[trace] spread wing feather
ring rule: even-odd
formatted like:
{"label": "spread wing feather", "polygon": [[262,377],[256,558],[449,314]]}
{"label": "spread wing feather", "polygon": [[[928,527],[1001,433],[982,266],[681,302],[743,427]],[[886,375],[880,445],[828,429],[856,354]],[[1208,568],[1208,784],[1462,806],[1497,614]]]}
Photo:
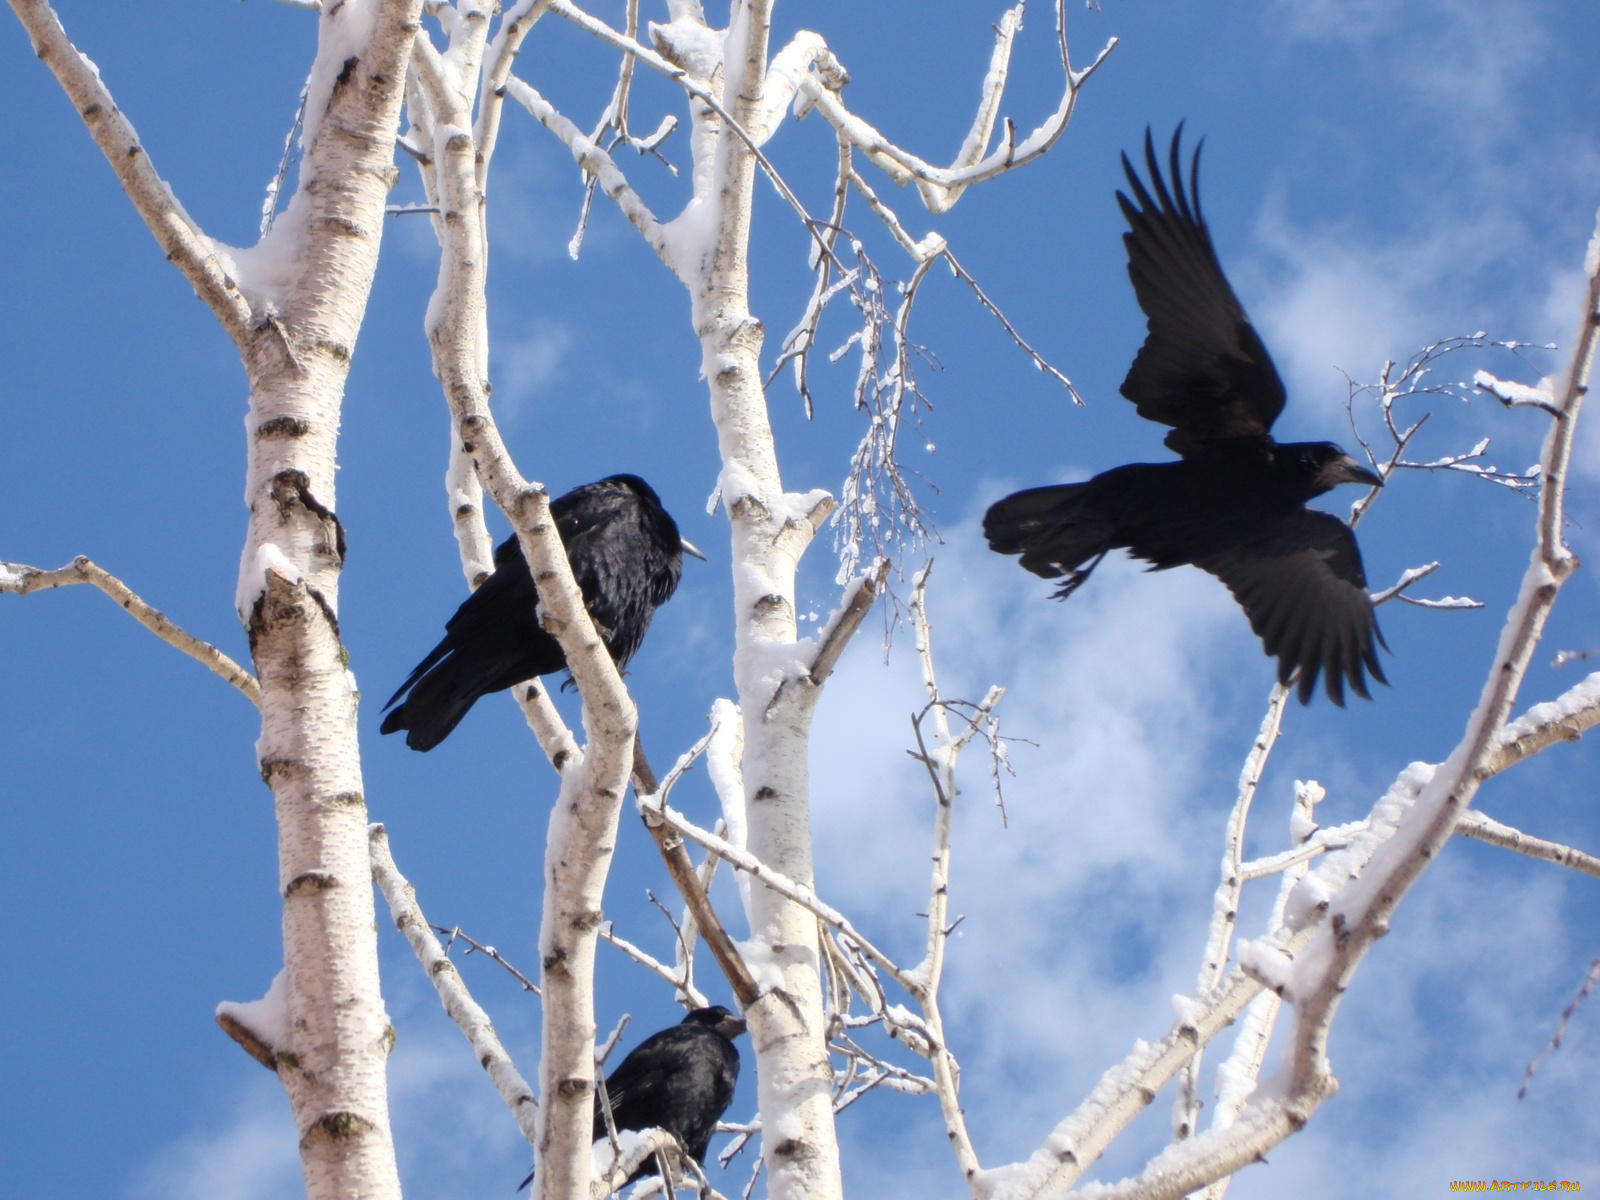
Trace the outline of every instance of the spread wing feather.
{"label": "spread wing feather", "polygon": [[1174,427],[1166,440],[1169,447],[1186,456],[1210,440],[1265,435],[1283,408],[1286,392],[1269,355],[1223,273],[1200,209],[1198,186],[1199,147],[1195,150],[1186,191],[1180,161],[1181,124],[1173,137],[1170,154],[1171,190],[1164,178],[1147,128],[1145,144],[1149,189],[1124,154],[1122,162],[1137,204],[1119,191],[1117,198],[1131,230],[1123,236],[1129,259],[1129,273],[1139,305],[1147,317],[1148,335],[1120,389],[1144,418]]}
{"label": "spread wing feather", "polygon": [[1274,526],[1270,532],[1233,550],[1196,561],[1200,567],[1222,580],[1246,613],[1267,654],[1279,659],[1279,681],[1287,684],[1298,668],[1300,700],[1308,701],[1320,672],[1324,677],[1328,696],[1342,707],[1345,682],[1358,696],[1369,698],[1363,668],[1379,681],[1387,683],[1376,655],[1376,646],[1384,644],[1373,610],[1355,537],[1344,521],[1318,510],[1301,510]]}

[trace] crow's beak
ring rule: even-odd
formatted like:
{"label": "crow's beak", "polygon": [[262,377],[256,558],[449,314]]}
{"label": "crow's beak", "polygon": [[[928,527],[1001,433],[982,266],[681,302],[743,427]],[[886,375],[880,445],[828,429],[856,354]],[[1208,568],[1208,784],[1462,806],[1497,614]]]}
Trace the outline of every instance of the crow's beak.
{"label": "crow's beak", "polygon": [[730,1041],[747,1031],[747,1022],[743,1019],[730,1014],[718,1023],[717,1032]]}
{"label": "crow's beak", "polygon": [[680,544],[681,552],[703,561],[708,561],[706,555],[685,538],[680,537]]}
{"label": "crow's beak", "polygon": [[1335,484],[1357,483],[1373,487],[1384,487],[1384,481],[1379,475],[1347,454],[1327,465],[1326,474]]}

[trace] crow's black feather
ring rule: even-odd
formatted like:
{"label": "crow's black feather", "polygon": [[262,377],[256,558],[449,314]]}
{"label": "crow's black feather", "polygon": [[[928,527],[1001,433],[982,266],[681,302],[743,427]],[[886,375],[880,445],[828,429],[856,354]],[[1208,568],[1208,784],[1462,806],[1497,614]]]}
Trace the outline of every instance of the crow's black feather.
{"label": "crow's black feather", "polygon": [[1354,533],[1342,520],[1304,505],[1342,482],[1380,486],[1381,479],[1330,442],[1278,444],[1269,433],[1285,402],[1285,391],[1270,357],[1222,272],[1198,203],[1199,149],[1193,155],[1187,190],[1181,168],[1181,124],[1171,143],[1168,187],[1147,130],[1145,142],[1148,187],[1125,156],[1122,160],[1135,200],[1116,195],[1131,230],[1124,237],[1135,294],[1148,319],[1148,335],[1120,389],[1143,417],[1173,427],[1165,440],[1181,461],[1120,466],[1081,483],[1030,489],[1005,498],[988,509],[983,528],[992,550],[1021,556],[1021,566],[1041,577],[1064,580],[1056,595],[1062,599],[1084,583],[1105,553],[1123,547],[1158,570],[1193,563],[1221,579],[1243,607],[1267,654],[1277,657],[1280,683],[1299,672],[1299,699],[1308,702],[1320,673],[1333,702],[1343,705],[1344,684],[1367,699],[1365,672],[1385,683],[1375,649],[1381,642]]}
{"label": "crow's black feather", "polygon": [[[702,1165],[716,1125],[732,1101],[740,1069],[740,1057],[732,1040],[745,1031],[745,1022],[720,1005],[693,1010],[680,1023],[651,1035],[632,1050],[606,1079],[606,1093],[617,1132],[662,1128],[673,1134],[687,1153]],[[609,1136],[597,1092],[592,1136],[597,1141]],[[658,1172],[653,1159],[638,1168],[627,1182]]]}
{"label": "crow's black feather", "polygon": [[[559,644],[540,624],[537,591],[515,535],[495,549],[495,570],[446,623],[446,637],[418,664],[387,704],[381,733],[407,731],[406,744],[419,752],[429,750],[446,738],[479,697],[567,666]],[[591,619],[620,670],[640,647],[656,608],[670,598],[678,585],[684,546],[675,523],[648,484],[634,475],[616,475],[574,489],[550,503],[551,511]]]}

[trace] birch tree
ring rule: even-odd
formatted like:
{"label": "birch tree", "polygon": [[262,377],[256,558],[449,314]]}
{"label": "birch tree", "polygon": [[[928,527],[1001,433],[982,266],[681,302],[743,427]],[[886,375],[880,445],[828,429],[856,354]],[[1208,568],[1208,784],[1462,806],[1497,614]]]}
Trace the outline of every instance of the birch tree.
{"label": "birch tree", "polygon": [[[1590,855],[1484,818],[1469,806],[1481,783],[1600,720],[1600,673],[1513,719],[1521,680],[1574,558],[1564,540],[1563,498],[1600,320],[1600,239],[1589,247],[1583,308],[1562,370],[1534,385],[1478,372],[1477,395],[1541,414],[1550,426],[1538,472],[1512,476],[1484,466],[1481,447],[1424,463],[1408,458],[1421,423],[1408,409],[1448,345],[1432,347],[1352,399],[1351,416],[1375,469],[1469,472],[1538,495],[1531,561],[1457,748],[1442,765],[1412,764],[1356,823],[1317,826],[1318,783],[1299,788],[1289,851],[1246,862],[1244,831],[1289,689],[1276,687],[1242,772],[1197,981],[1173,1025],[1114,1065],[1074,1112],[1018,1114],[1039,1130],[1038,1150],[1018,1163],[987,1162],[964,1117],[962,1090],[1004,1085],[963,1078],[939,998],[952,922],[949,889],[959,757],[976,743],[998,788],[1009,762],[998,724],[1004,681],[968,702],[941,689],[928,610],[930,529],[899,451],[923,401],[911,320],[921,286],[937,268],[971,291],[974,312],[1078,402],[1077,388],[1007,317],[937,229],[917,238],[912,203],[938,219],[979,186],[1036,162],[1061,139],[1116,41],[1087,54],[1070,44],[1065,0],[1052,13],[1060,79],[1055,104],[1025,129],[1002,115],[1023,6],[1000,13],[969,132],[947,167],[891,140],[845,98],[850,73],[818,31],[772,45],[772,0],[734,0],[724,25],[692,0],[650,14],[629,0],[617,25],[567,0],[343,0],[313,9],[317,46],[303,95],[298,176],[281,211],[275,183],[255,246],[227,247],[190,219],[97,70],[42,0],[10,0],[39,57],[60,82],[141,218],[237,347],[249,385],[248,531],[239,566],[236,612],[248,633],[254,673],[182,630],[87,557],[54,571],[6,562],[0,588],[17,594],[88,582],[261,708],[258,766],[274,797],[283,906],[284,968],[261,1000],[220,1005],[217,1023],[281,1080],[294,1113],[309,1197],[399,1195],[383,1071],[393,1033],[380,994],[370,878],[533,1153],[539,1200],[608,1196],[647,1156],[659,1155],[671,1188],[712,1191],[663,1131],[590,1149],[596,1081],[611,1045],[596,1023],[595,958],[602,940],[635,959],[689,1008],[708,999],[693,960],[703,942],[750,1027],[759,1114],[733,1131],[732,1152],[757,1136],[767,1195],[786,1200],[844,1195],[836,1117],[873,1088],[937,1099],[957,1180],[978,1200],[1081,1195],[1221,1197],[1231,1177],[1305,1125],[1336,1087],[1326,1044],[1341,999],[1418,879],[1456,833],[1596,875]],[[485,494],[514,530],[582,701],[576,730],[537,680],[512,690],[555,777],[542,867],[538,970],[539,1062],[524,1075],[476,1001],[395,858],[406,833],[368,822],[355,724],[358,696],[339,632],[339,576],[346,549],[334,488],[340,403],[375,270],[397,155],[419,175],[440,258],[424,331],[448,418],[446,512],[468,589],[493,569]],[[491,402],[488,295],[490,186],[501,127],[508,119],[536,121],[573,160],[583,181],[575,256],[595,205],[613,204],[683,290],[683,334],[696,341],[720,469],[713,498],[726,517],[733,583],[731,672],[704,734],[659,778],[639,749],[642,715],[585,610],[538,481],[550,463],[514,463]],[[921,959],[898,963],[875,932],[817,895],[808,775],[811,722],[845,648],[878,602],[902,604],[927,701],[912,720],[910,756],[927,774],[933,815]],[[836,498],[820,481],[784,479],[768,405],[781,370],[810,406],[820,328],[845,313],[857,371],[851,398],[866,425]],[[683,902],[673,963],[660,961],[604,921],[608,877],[629,787]],[[811,299],[779,346],[751,306],[751,241],[761,180],[808,242]],[[578,29],[617,57],[611,99],[590,131],[519,69],[519,53],[556,22]],[[1168,1083],[1174,1083],[1174,1144],[1130,1180],[1078,1188],[1080,1177]],[[830,212],[813,214],[764,149],[784,121],[806,118],[837,150]],[[795,591],[798,566],[831,517],[838,532],[839,595],[815,637],[802,637]],[[689,159],[673,213],[654,211],[629,175],[683,126]],[[671,805],[672,788],[702,759],[722,810],[712,829]],[[1250,940],[1235,936],[1242,885],[1281,875],[1269,926]],[[638,73],[665,79],[681,95],[648,136],[631,122]],[[1202,1052],[1238,1021],[1209,1127],[1200,1130]],[[1374,598],[1452,608],[1414,593],[1433,566],[1418,566]],[[717,912],[709,893],[721,865],[736,873],[743,913]],[[870,223],[905,257],[893,266],[874,261],[855,223]],[[1279,1074],[1257,1085],[1280,1013],[1290,1029]],[[863,1029],[886,1033],[906,1057],[868,1046]]]}

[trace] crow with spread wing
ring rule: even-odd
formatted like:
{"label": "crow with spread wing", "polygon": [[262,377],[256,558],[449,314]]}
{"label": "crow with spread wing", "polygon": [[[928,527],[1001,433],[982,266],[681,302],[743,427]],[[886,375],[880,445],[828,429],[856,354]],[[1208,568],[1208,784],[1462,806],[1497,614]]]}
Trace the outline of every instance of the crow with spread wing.
{"label": "crow with spread wing", "polygon": [[1148,319],[1148,335],[1120,389],[1142,417],[1172,427],[1164,440],[1179,462],[1126,464],[1081,483],[1026,489],[997,502],[986,513],[983,530],[993,551],[1020,555],[1022,567],[1045,578],[1064,580],[1055,597],[1064,598],[1081,586],[1108,551],[1121,547],[1160,570],[1191,563],[1221,579],[1245,611],[1267,654],[1278,658],[1278,681],[1287,685],[1298,670],[1300,702],[1308,703],[1320,672],[1331,700],[1342,707],[1345,685],[1369,699],[1364,671],[1386,683],[1374,647],[1381,642],[1354,533],[1343,520],[1305,504],[1342,483],[1382,486],[1381,478],[1330,442],[1277,444],[1269,431],[1285,404],[1285,389],[1266,349],[1223,274],[1199,206],[1197,147],[1185,189],[1180,153],[1181,123],[1171,142],[1168,188],[1147,129],[1144,150],[1151,184],[1147,187],[1125,154],[1121,159],[1135,199],[1116,194],[1131,230],[1124,237],[1136,299]]}
{"label": "crow with spread wing", "polygon": [[[537,591],[515,535],[495,549],[495,570],[446,623],[446,637],[425,657],[384,707],[388,714],[379,729],[384,735],[404,730],[409,748],[427,752],[447,737],[479,697],[564,668],[567,662],[557,640],[541,626]],[[678,587],[683,554],[705,557],[683,538],[653,489],[638,476],[621,474],[575,488],[552,502],[550,508],[589,614],[619,671],[639,649],[656,608],[667,601]]]}

